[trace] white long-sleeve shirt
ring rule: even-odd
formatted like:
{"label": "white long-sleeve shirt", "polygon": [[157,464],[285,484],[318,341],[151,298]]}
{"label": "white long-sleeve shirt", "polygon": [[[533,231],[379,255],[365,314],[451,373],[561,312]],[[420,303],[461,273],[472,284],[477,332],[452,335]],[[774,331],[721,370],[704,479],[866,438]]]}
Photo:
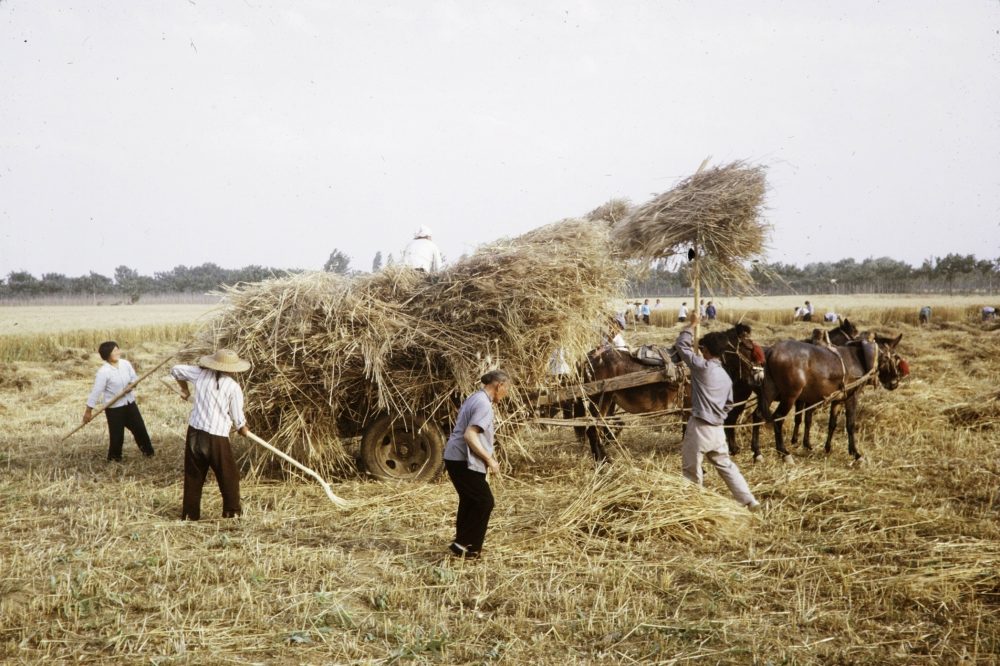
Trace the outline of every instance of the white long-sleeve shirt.
{"label": "white long-sleeve shirt", "polygon": [[404,265],[423,270],[429,273],[437,272],[442,267],[442,260],[439,249],[434,242],[427,238],[416,238],[410,242],[404,250],[401,261]]}
{"label": "white long-sleeve shirt", "polygon": [[246,423],[244,412],[244,396],[239,384],[230,376],[212,370],[190,365],[176,365],[171,370],[171,376],[178,380],[193,383],[195,387],[195,396],[194,405],[189,420],[190,426],[213,435],[228,437],[231,428],[241,429]]}
{"label": "white long-sleeve shirt", "polygon": [[[137,376],[133,367],[130,362],[120,358],[116,366],[106,362],[98,369],[93,387],[86,404],[91,410],[100,402],[105,404],[124,389],[130,383],[136,380]],[[107,407],[112,408],[118,408],[136,401],[134,391],[131,391],[115,402]]]}

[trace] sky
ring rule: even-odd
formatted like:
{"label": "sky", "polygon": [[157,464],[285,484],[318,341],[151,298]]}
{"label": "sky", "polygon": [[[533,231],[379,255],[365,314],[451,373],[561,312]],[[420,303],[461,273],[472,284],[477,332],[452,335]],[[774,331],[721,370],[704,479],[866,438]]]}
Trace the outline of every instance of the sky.
{"label": "sky", "polygon": [[1000,1],[799,1],[479,2],[472,0],[408,2],[133,0],[0,0],[0,278],[13,271],[110,274],[121,264],[146,274],[210,262],[229,268],[252,265],[319,270],[334,248],[350,255],[354,269],[369,270],[376,251],[397,256],[419,226],[429,226],[447,261],[488,242],[591,210],[614,196],[642,203],[695,171],[706,156],[717,166],[737,159],[768,166],[767,219],[773,228],[767,260],[796,264],[887,256],[915,264],[952,252],[1000,258]]}

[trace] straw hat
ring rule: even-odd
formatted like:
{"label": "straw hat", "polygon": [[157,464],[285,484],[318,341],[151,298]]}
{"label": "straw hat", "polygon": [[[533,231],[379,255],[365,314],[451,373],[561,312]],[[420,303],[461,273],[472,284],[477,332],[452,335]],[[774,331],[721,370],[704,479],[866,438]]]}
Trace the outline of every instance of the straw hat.
{"label": "straw hat", "polygon": [[250,363],[241,359],[234,351],[224,348],[216,351],[214,354],[203,356],[199,359],[199,365],[206,368],[224,372],[241,372],[250,369]]}
{"label": "straw hat", "polygon": [[414,234],[414,239],[425,238],[431,239],[432,234],[431,229],[423,225],[418,228]]}

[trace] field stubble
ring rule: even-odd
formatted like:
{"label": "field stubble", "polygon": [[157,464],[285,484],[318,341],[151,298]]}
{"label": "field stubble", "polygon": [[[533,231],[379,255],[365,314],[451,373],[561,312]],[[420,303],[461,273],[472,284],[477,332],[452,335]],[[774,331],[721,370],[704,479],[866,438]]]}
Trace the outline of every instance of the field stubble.
{"label": "field stubble", "polygon": [[[456,502],[448,481],[416,486],[394,486],[351,478],[339,480],[335,492],[356,502],[350,511],[337,511],[311,482],[279,479],[244,439],[234,439],[244,467],[244,517],[237,521],[178,522],[186,404],[153,379],[139,388],[140,401],[158,456],[144,461],[127,435],[125,464],[108,465],[103,419],[61,444],[58,438],[76,424],[97,360],[80,349],[54,360],[5,363],[0,374],[0,497],[6,510],[0,521],[0,659],[26,663],[45,659],[157,663],[568,663],[887,664],[996,663],[1000,644],[1000,466],[997,462],[997,409],[983,400],[1000,382],[1000,332],[969,323],[894,327],[914,376],[895,392],[865,390],[858,437],[869,465],[849,467],[844,433],[838,432],[832,456],[795,450],[798,465],[781,465],[764,433],[766,462],[751,466],[746,452],[736,458],[766,510],[752,517],[718,494],[726,490],[711,469],[705,478],[710,492],[698,493],[679,479],[679,428],[627,427],[612,467],[595,472],[589,456],[566,429],[522,431],[523,453],[507,459],[509,475],[495,486],[497,503],[484,561],[469,563],[444,558]],[[758,325],[755,337],[761,342],[808,335],[809,324]],[[126,349],[141,370],[172,349],[163,342]],[[648,328],[630,332],[630,341],[671,342],[679,329]],[[202,514],[218,517],[222,507],[210,480]],[[946,409],[957,404],[977,405],[975,418],[960,420]]]}

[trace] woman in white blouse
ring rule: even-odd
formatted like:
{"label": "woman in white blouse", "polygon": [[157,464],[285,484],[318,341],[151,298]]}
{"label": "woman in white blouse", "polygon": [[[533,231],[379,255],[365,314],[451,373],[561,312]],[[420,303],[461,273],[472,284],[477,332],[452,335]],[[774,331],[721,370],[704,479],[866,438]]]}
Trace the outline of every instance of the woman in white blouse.
{"label": "woman in white blouse", "polygon": [[[132,386],[137,379],[136,373],[129,361],[121,358],[121,351],[115,341],[107,341],[100,345],[98,351],[105,363],[98,369],[93,387],[86,404],[86,409],[83,416],[83,422],[88,424],[93,418],[93,410],[100,401],[105,403]],[[128,392],[104,410],[107,419],[110,439],[108,454],[108,461],[121,461],[123,457],[124,430],[128,429],[132,434],[138,447],[146,457],[154,456],[154,450],[136,401],[134,391],[128,389]]]}

